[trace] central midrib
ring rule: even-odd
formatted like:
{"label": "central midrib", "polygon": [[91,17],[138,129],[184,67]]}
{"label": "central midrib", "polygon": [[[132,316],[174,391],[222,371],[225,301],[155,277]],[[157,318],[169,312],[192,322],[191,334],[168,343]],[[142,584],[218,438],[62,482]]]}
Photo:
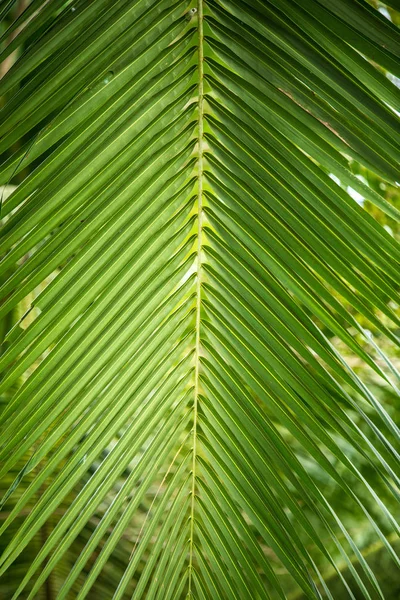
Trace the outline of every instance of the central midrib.
{"label": "central midrib", "polygon": [[200,326],[201,304],[202,232],[203,206],[202,202],[203,188],[203,75],[203,4],[202,0],[198,0],[197,7],[198,33],[198,75],[199,79],[198,88],[198,175],[197,212],[197,236],[196,281],[195,354],[194,393],[193,418],[193,439],[192,462],[191,505],[190,513],[189,564],[189,577],[188,597],[190,598],[192,594],[193,551],[194,547],[194,520],[196,481],[197,436],[199,384],[200,350]]}

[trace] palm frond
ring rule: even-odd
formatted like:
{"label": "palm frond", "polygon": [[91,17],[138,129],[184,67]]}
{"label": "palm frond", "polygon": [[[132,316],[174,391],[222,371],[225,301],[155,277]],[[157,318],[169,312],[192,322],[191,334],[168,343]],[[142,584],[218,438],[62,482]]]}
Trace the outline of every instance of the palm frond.
{"label": "palm frond", "polygon": [[[400,93],[393,80],[400,75],[400,35],[395,25],[363,0],[199,0],[197,4],[163,0],[33,1],[15,13],[16,2],[3,2],[0,61],[18,58],[1,78],[0,183],[4,188],[0,247],[2,444],[0,450],[4,517],[0,524],[3,551],[0,566],[6,598],[88,598],[181,599],[385,598],[384,576],[369,564],[369,546],[384,551],[391,569],[398,569],[399,433],[395,409],[398,399],[400,245],[377,214],[395,227],[400,217],[398,193],[400,148]],[[379,184],[373,187],[360,172],[368,172]],[[382,389],[394,402],[382,400]]]}

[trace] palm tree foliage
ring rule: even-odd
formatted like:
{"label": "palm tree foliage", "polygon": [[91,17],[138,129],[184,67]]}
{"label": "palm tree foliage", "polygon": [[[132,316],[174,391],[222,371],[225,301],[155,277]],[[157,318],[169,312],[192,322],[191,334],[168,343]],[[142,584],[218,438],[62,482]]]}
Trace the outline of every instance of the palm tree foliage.
{"label": "palm tree foliage", "polygon": [[[20,52],[0,82],[3,103],[0,123],[1,185],[18,184],[2,202],[1,285],[2,500],[0,583],[5,598],[205,599],[384,598],[381,581],[400,566],[393,543],[398,532],[399,431],[393,410],[398,398],[396,366],[389,359],[399,346],[400,246],[393,236],[351,196],[356,193],[395,223],[400,211],[356,172],[365,169],[394,191],[400,178],[400,91],[385,74],[400,77],[400,38],[396,26],[363,0],[199,0],[198,4],[167,0],[33,0],[17,15],[14,2],[1,2],[3,61]],[[371,568],[357,521],[388,558],[386,575]],[[383,403],[378,390],[387,390],[394,403]],[[349,357],[364,365],[360,372]]]}

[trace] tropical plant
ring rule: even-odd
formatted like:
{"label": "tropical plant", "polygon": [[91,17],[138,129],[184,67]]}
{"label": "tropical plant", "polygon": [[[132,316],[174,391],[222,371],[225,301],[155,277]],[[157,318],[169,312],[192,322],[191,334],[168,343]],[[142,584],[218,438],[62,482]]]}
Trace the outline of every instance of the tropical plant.
{"label": "tropical plant", "polygon": [[[0,135],[2,201],[1,276],[1,456],[2,498],[0,591],[5,599],[205,599],[390,598],[384,581],[398,582],[399,430],[398,388],[400,248],[395,236],[399,219],[400,95],[394,81],[400,77],[400,36],[395,24],[363,0],[199,0],[197,4],[167,0],[3,0],[0,10],[3,71]],[[400,8],[399,0],[390,0],[387,16]],[[372,560],[377,551],[385,570]]]}

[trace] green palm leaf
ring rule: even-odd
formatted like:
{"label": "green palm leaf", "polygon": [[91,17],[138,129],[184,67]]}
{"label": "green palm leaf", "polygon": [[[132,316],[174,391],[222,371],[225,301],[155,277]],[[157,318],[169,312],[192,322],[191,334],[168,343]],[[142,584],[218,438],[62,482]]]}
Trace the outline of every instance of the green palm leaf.
{"label": "green palm leaf", "polygon": [[144,0],[98,1],[34,0],[22,10],[18,2],[3,2],[1,107],[0,142],[0,182],[3,186],[0,278],[2,434],[1,456],[2,498],[0,588],[7,598],[207,599],[386,598],[385,576],[369,558],[382,551],[390,571],[398,573],[399,430],[396,420],[398,385],[400,246],[384,221],[396,232],[400,149],[400,94],[392,79],[400,76],[400,36],[395,25],[363,0],[201,0],[197,3]]}

